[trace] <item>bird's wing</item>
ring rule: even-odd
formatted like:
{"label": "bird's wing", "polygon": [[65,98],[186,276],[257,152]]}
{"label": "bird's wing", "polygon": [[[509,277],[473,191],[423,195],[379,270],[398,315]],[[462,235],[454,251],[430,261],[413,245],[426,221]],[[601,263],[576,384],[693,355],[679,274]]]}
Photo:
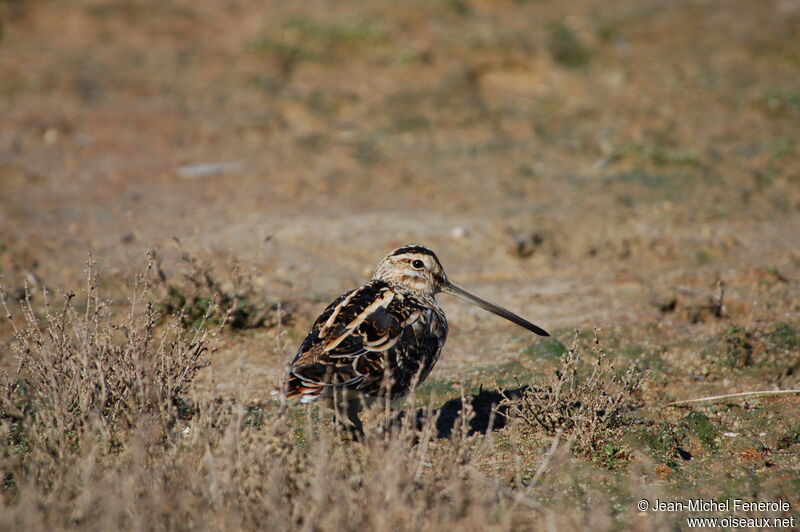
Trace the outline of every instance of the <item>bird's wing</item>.
{"label": "bird's wing", "polygon": [[373,282],[340,297],[327,308],[316,321],[292,362],[286,384],[288,397],[303,394],[304,399],[312,400],[321,392],[323,387],[344,386],[359,390],[371,389],[384,378],[384,354],[397,344],[406,331],[412,330],[424,311],[415,305],[404,304],[401,296],[384,283]]}

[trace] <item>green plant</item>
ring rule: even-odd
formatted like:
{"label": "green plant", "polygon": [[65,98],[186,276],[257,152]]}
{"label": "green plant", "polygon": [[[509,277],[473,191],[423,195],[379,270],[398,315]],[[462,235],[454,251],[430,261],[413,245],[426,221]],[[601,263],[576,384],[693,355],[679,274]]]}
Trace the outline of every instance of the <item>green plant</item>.
{"label": "green plant", "polygon": [[151,251],[154,263],[153,290],[156,308],[163,316],[178,315],[184,327],[194,327],[201,323],[222,324],[232,329],[269,328],[291,321],[291,312],[287,305],[268,299],[262,290],[257,289],[251,276],[243,272],[236,260],[230,258],[225,267],[215,269],[195,255],[183,250],[180,263],[184,270],[183,275],[168,276],[157,255]]}
{"label": "green plant", "polygon": [[548,46],[551,55],[556,62],[564,66],[571,68],[579,68],[587,65],[591,57],[590,51],[586,47],[580,40],[572,28],[562,22],[558,22],[551,25],[549,33]]}

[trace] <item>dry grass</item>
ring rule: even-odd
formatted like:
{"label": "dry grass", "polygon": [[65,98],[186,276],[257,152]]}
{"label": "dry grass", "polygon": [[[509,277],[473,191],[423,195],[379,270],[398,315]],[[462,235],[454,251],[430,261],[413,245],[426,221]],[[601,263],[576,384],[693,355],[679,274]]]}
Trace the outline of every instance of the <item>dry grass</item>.
{"label": "dry grass", "polygon": [[18,478],[30,476],[46,492],[64,477],[63,465],[90,448],[92,452],[115,453],[124,448],[132,433],[145,428],[158,434],[160,438],[175,438],[176,423],[182,412],[182,398],[204,360],[209,332],[201,327],[186,331],[178,325],[182,316],[176,316],[163,326],[150,298],[146,274],[136,279],[127,312],[115,317],[109,303],[100,296],[94,263],[89,259],[86,292],[79,302],[74,293],[61,293],[62,303],[56,308],[50,307],[48,295],[44,292],[43,317],[39,318],[29,295],[20,304],[22,319],[20,324],[12,315],[4,293],[0,295],[15,332],[14,350],[20,360],[15,378],[6,376],[2,388],[2,411],[10,444],[9,453],[25,459],[18,464],[26,471],[5,471],[7,484],[18,485]]}
{"label": "dry grass", "polygon": [[[18,302],[3,300],[15,332],[12,345],[19,361],[19,370],[0,384],[0,435],[6,443],[0,451],[0,527],[31,530],[184,529],[426,530],[450,529],[485,530],[534,529],[541,525],[575,527],[590,520],[596,530],[621,526],[646,529],[672,527],[676,516],[638,515],[630,497],[659,495],[661,488],[646,488],[647,477],[666,482],[678,474],[667,449],[663,463],[654,463],[627,437],[640,429],[624,422],[635,393],[647,375],[631,365],[623,375],[617,374],[595,336],[590,349],[595,358],[585,372],[580,359],[586,348],[576,339],[549,386],[530,385],[520,398],[492,411],[478,404],[485,394],[502,398],[501,390],[471,396],[463,390],[456,411],[428,410],[426,416],[398,416],[390,431],[371,431],[362,442],[352,442],[330,423],[329,414],[312,407],[283,409],[278,403],[251,404],[244,395],[231,397],[195,393],[191,382],[221,335],[232,335],[223,318],[214,330],[209,327],[210,309],[195,327],[186,328],[182,312],[164,318],[155,310],[150,268],[136,278],[126,309],[103,300],[91,260],[83,296],[64,292],[60,305],[52,306],[42,297],[40,309],[29,296]],[[652,425],[643,433],[657,460],[667,434],[678,431],[679,443],[698,455],[697,445],[715,452],[721,431],[714,419],[694,411],[676,424]],[[739,451],[751,468],[770,456],[763,452],[756,454]],[[795,430],[780,436],[781,448],[796,445]],[[781,493],[781,486],[758,489],[768,497]],[[451,430],[442,431],[442,422],[453,424]],[[405,411],[417,411],[412,399]],[[10,315],[19,306],[21,319]]]}
{"label": "dry grass", "polygon": [[[30,297],[19,302],[21,320],[11,315],[16,303],[2,299],[15,331],[13,348],[20,362],[16,377],[5,376],[0,387],[0,435],[6,443],[0,452],[0,527],[20,529],[280,529],[290,527],[306,530],[430,530],[438,529],[501,530],[532,528],[540,519],[573,524],[581,513],[559,516],[536,501],[536,494],[485,470],[483,464],[497,452],[491,438],[471,435],[470,426],[475,413],[468,399],[448,438],[439,438],[436,415],[428,415],[420,425],[411,415],[400,420],[391,432],[370,434],[363,443],[351,442],[314,410],[281,409],[274,403],[248,407],[242,398],[197,397],[190,385],[220,329],[210,330],[205,323],[185,330],[181,313],[169,317],[162,325],[153,304],[148,271],[136,278],[127,309],[119,313],[99,294],[94,265],[90,260],[85,293],[80,297],[65,292],[61,305],[36,309]],[[542,448],[540,480],[556,446],[548,453]],[[621,398],[608,404],[621,405]]]}
{"label": "dry grass", "polygon": [[[117,317],[99,293],[93,265],[90,261],[84,299],[66,292],[58,309],[45,305],[40,319],[29,297],[21,302],[22,322],[7,312],[15,331],[14,348],[20,363],[16,378],[6,377],[2,384],[2,437],[6,442],[1,457],[3,525],[16,528],[147,529],[198,528],[283,528],[290,524],[306,529],[393,530],[457,525],[461,523],[510,524],[513,515],[497,517],[497,493],[487,492],[479,482],[464,477],[466,458],[459,450],[462,441],[444,454],[458,453],[462,459],[428,463],[433,424],[418,433],[406,424],[390,438],[355,447],[341,441],[339,434],[315,416],[293,420],[274,408],[247,408],[238,400],[195,400],[192,409],[186,406],[192,380],[202,364],[212,336],[204,323],[189,330],[182,328],[183,314],[172,315],[163,326],[151,300],[148,272],[136,279],[128,311]],[[381,498],[382,511],[362,503],[365,492]]]}
{"label": "dry grass", "polygon": [[577,332],[560,369],[556,370],[550,384],[545,386],[534,385],[527,387],[518,401],[505,397],[504,403],[509,406],[511,414],[522,419],[529,429],[542,430],[554,437],[558,431],[572,436],[572,448],[578,455],[595,456],[604,445],[618,441],[625,423],[624,415],[631,407],[632,397],[649,373],[641,371],[633,362],[622,375],[617,373],[600,345],[596,330],[590,347],[594,356],[589,375],[579,375],[582,348]]}

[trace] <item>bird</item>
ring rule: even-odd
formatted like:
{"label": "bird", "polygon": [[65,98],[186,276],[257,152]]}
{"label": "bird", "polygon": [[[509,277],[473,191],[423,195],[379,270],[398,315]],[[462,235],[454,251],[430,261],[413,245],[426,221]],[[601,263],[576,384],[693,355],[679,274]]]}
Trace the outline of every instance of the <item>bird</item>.
{"label": "bird", "polygon": [[282,384],[282,396],[287,399],[298,399],[302,403],[320,403],[334,410],[334,419],[350,430],[363,434],[359,411],[379,401],[395,404],[427,378],[440,356],[448,334],[448,324],[443,310],[435,297],[440,292],[453,295],[506,319],[540,336],[550,336],[545,330],[504,308],[481,298],[450,280],[435,253],[420,244],[408,244],[393,250],[378,263],[369,282],[342,295],[329,304],[316,320],[290,363]]}

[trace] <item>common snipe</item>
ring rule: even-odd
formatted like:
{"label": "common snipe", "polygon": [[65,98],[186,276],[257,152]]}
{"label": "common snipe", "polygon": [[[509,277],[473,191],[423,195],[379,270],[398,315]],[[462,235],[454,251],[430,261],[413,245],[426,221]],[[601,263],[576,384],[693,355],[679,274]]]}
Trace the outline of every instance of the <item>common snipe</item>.
{"label": "common snipe", "polygon": [[317,319],[293,359],[283,384],[285,396],[308,404],[321,399],[338,414],[345,412],[357,430],[362,430],[358,412],[362,404],[369,404],[377,399],[398,401],[428,376],[439,357],[447,336],[448,326],[443,310],[434,297],[439,291],[454,295],[517,324],[541,336],[548,336],[548,332],[507,310],[480,298],[449,280],[438,258],[431,250],[419,245],[407,245],[393,251],[380,261],[368,283],[344,294],[330,304]]}

